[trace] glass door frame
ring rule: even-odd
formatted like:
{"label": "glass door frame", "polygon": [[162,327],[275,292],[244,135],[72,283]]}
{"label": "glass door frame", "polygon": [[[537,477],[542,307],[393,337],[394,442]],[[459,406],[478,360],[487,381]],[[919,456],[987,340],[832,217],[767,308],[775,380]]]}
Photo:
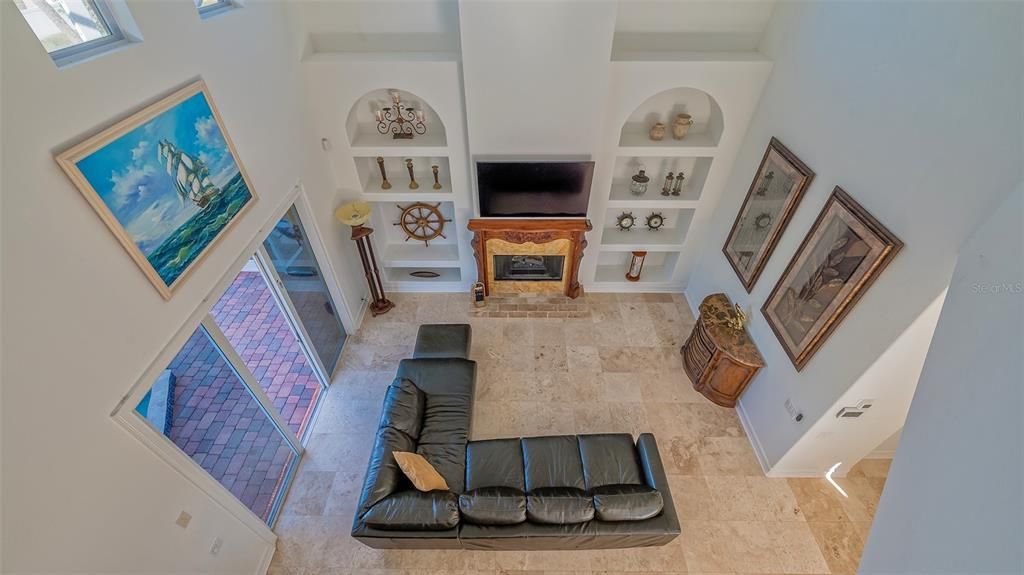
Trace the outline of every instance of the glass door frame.
{"label": "glass door frame", "polygon": [[[288,490],[284,489],[275,502],[269,520],[265,522],[237,498],[215,478],[134,409],[196,330],[203,329],[296,454],[285,480],[291,482],[304,454],[303,440],[287,426],[267,395],[217,324],[212,314],[212,307],[224,294],[249,260],[255,258],[262,270],[274,271],[262,244],[279,220],[294,206],[304,224],[313,254],[324,273],[330,299],[341,315],[341,323],[348,334],[353,332],[351,312],[335,279],[329,276],[333,273],[307,198],[299,183],[286,197],[206,297],[201,300],[196,308],[113,409],[110,415],[112,419],[174,469],[219,504],[270,545],[274,545],[277,538],[272,529]],[[275,280],[266,282],[281,303],[279,278],[275,275],[263,277]],[[284,314],[292,328],[294,308],[289,307]],[[312,362],[319,377],[323,372],[322,366],[315,357]],[[306,348],[307,343],[298,338],[307,357],[314,356]],[[321,381],[326,392],[330,378]],[[303,436],[314,426],[312,420]]]}

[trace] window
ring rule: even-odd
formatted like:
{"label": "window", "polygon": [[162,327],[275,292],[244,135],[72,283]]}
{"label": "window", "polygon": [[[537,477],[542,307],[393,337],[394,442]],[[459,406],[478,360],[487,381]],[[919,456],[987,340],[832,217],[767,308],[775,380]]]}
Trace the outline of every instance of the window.
{"label": "window", "polygon": [[224,12],[238,6],[233,0],[194,0],[200,14],[201,18],[207,18]]}
{"label": "window", "polygon": [[13,0],[37,37],[58,66],[63,66],[91,56],[125,38],[105,0]]}

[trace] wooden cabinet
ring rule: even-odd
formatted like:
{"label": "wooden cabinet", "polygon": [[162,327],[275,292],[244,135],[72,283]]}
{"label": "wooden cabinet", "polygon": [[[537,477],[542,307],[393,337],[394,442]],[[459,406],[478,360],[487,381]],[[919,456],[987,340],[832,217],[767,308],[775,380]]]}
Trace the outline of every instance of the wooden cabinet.
{"label": "wooden cabinet", "polygon": [[733,315],[733,306],[726,295],[720,293],[707,296],[699,306],[700,315],[689,337],[680,350],[683,357],[684,367],[696,390],[713,402],[724,407],[733,407],[754,376],[764,365],[763,359],[746,330],[735,330],[726,323]]}

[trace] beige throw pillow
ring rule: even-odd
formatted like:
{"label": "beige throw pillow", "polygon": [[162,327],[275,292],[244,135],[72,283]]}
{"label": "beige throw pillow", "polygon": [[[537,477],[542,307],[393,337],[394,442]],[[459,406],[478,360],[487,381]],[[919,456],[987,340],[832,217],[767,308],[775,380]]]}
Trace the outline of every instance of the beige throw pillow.
{"label": "beige throw pillow", "polygon": [[393,455],[400,468],[413,484],[417,490],[425,492],[436,490],[450,490],[445,480],[427,460],[418,454],[393,450]]}

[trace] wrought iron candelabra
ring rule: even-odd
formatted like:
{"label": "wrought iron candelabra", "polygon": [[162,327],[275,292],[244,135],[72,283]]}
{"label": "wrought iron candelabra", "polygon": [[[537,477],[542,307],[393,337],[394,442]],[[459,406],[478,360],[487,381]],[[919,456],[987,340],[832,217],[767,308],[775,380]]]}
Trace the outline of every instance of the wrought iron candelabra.
{"label": "wrought iron candelabra", "polygon": [[392,133],[393,139],[412,139],[414,134],[423,135],[426,131],[424,112],[404,105],[400,99],[400,93],[396,90],[391,90],[390,94],[392,98],[392,106],[377,111],[376,115],[378,132],[382,134]]}

